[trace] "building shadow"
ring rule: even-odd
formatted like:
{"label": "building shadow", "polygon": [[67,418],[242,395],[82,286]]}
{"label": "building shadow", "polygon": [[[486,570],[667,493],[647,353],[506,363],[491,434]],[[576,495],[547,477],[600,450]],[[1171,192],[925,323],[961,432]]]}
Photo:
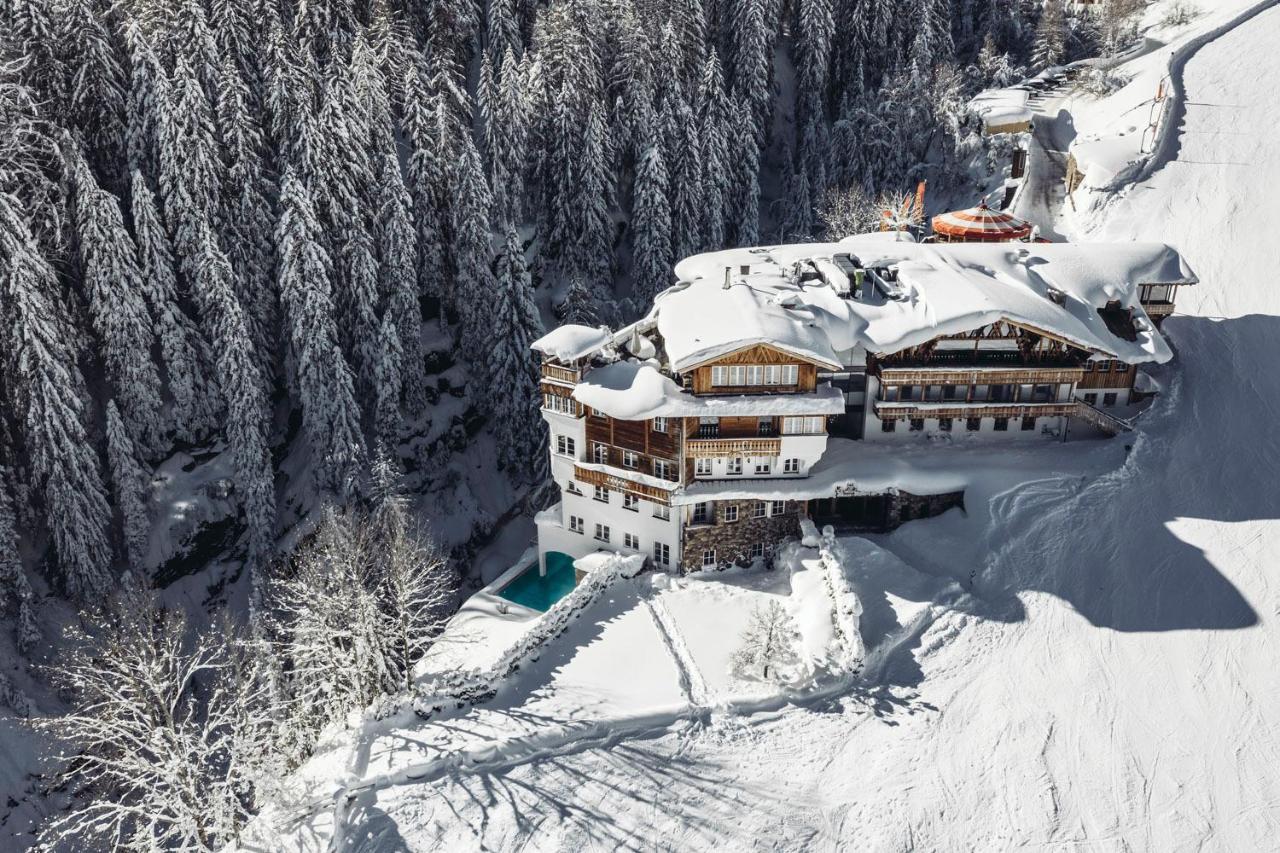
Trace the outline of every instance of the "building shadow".
{"label": "building shadow", "polygon": [[[1164,390],[1133,431],[1107,441],[1124,449],[1117,468],[1092,478],[1064,470],[1060,476],[1033,480],[990,498],[983,507],[967,496],[969,549],[965,549],[953,518],[910,523],[891,535],[872,538],[914,567],[961,583],[972,595],[955,606],[982,618],[1016,622],[1026,616],[1019,595],[1032,590],[1062,598],[1094,626],[1129,632],[1244,629],[1259,623],[1258,612],[1206,552],[1205,536],[1226,535],[1227,527],[1280,519],[1280,443],[1269,438],[1270,425],[1280,421],[1280,372],[1263,365],[1280,337],[1280,316],[1251,315],[1235,319],[1172,317],[1166,326],[1177,351],[1173,362],[1152,372]],[[1262,565],[1280,544],[1280,533],[1252,525],[1232,552],[1217,557],[1231,570]]]}

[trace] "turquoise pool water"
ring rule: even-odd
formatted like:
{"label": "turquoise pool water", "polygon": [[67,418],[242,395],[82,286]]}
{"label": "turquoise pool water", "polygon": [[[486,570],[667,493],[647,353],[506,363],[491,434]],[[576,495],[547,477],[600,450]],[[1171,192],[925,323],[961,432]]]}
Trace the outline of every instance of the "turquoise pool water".
{"label": "turquoise pool water", "polygon": [[572,557],[561,552],[548,552],[546,556],[547,571],[545,576],[540,576],[537,562],[528,567],[512,581],[496,593],[501,597],[537,611],[546,611],[557,601],[573,589],[575,585],[575,572]]}

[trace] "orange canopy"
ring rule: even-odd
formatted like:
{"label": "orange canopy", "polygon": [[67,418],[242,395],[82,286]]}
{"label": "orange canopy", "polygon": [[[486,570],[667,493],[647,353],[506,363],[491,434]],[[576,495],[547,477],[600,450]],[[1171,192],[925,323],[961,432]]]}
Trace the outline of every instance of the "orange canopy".
{"label": "orange canopy", "polygon": [[1026,239],[1032,231],[1032,225],[1005,212],[991,210],[984,202],[973,208],[936,215],[931,221],[934,234],[947,241],[1001,242]]}

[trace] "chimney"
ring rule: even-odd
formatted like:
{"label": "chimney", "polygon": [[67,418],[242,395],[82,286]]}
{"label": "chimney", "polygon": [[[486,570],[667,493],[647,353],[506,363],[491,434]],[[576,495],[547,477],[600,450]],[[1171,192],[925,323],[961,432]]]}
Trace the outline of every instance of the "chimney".
{"label": "chimney", "polygon": [[724,280],[722,287],[726,290],[730,289],[731,285],[731,267],[725,267]]}

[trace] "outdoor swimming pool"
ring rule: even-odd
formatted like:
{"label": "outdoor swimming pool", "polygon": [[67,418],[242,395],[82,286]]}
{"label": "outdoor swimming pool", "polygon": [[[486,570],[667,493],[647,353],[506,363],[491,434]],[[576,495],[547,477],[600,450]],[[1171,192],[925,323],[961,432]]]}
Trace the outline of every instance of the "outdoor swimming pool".
{"label": "outdoor swimming pool", "polygon": [[557,601],[573,589],[575,585],[575,571],[572,557],[561,552],[547,552],[546,559],[547,571],[545,576],[540,576],[537,562],[528,567],[513,580],[497,592],[500,597],[529,608],[540,611],[546,611]]}

